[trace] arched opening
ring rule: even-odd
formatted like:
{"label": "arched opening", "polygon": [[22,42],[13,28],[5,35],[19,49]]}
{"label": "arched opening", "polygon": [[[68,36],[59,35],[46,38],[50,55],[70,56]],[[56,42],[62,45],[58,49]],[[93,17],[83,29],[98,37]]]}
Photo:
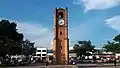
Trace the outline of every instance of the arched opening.
{"label": "arched opening", "polygon": [[62,31],[60,31],[60,35],[62,35]]}
{"label": "arched opening", "polygon": [[59,18],[63,18],[63,13],[61,12],[58,13],[58,18],[61,19]]}

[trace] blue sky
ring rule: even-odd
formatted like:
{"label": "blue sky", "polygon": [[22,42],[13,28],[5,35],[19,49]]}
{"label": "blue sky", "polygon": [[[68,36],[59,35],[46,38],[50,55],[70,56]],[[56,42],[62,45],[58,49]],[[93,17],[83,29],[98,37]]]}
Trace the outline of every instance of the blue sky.
{"label": "blue sky", "polygon": [[17,23],[18,23],[18,31],[23,33],[25,37],[26,38],[30,39],[32,41],[36,42],[36,46],[48,47],[52,47],[51,42],[53,38],[53,20],[54,8],[59,7],[68,7],[69,11],[69,30],[70,46],[71,46],[77,42],[79,40],[91,40],[94,45],[96,45],[96,47],[102,47],[104,43],[105,44],[107,40],[112,40],[114,36],[120,32],[120,0],[48,0],[50,1],[46,0],[0,0],[0,18],[3,19],[8,19]]}

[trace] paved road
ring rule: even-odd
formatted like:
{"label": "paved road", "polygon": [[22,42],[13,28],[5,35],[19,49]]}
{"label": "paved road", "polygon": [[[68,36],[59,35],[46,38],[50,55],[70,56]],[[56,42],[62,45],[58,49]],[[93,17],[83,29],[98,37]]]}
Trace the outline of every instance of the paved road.
{"label": "paved road", "polygon": [[[114,68],[115,67],[111,67],[107,66],[109,67],[77,67],[80,68]],[[120,66],[117,66],[116,68],[118,68],[120,68]]]}
{"label": "paved road", "polygon": [[[26,67],[6,67],[9,68],[46,68],[43,66],[26,66],[28,67],[24,66]],[[116,68],[112,66],[108,66],[106,67],[77,67],[80,68]],[[118,68],[120,68],[120,66],[115,67]]]}
{"label": "paved road", "polygon": [[[76,68],[76,66],[72,65],[63,65],[65,66],[61,65],[63,66],[59,65],[50,65],[46,68]],[[22,66],[20,67],[6,67],[9,68],[45,68],[45,66]]]}
{"label": "paved road", "polygon": [[[46,68],[43,66],[28,66],[26,67],[6,67],[9,68]],[[80,68],[114,68],[116,67],[110,66],[106,66],[108,67],[77,67]],[[116,68],[120,68],[120,66],[117,66]]]}
{"label": "paved road", "polygon": [[[113,63],[109,64],[77,64],[76,66],[79,68],[115,68]],[[120,64],[117,64],[117,68],[120,68]]]}
{"label": "paved road", "polygon": [[[79,68],[115,68],[113,63],[109,64],[77,64],[76,66]],[[15,67],[6,67],[9,68],[45,68],[45,66],[43,65],[39,65],[41,66],[27,66]],[[119,65],[118,63],[116,68],[120,68],[120,63]],[[55,67],[51,67],[49,68],[53,68]],[[50,64],[49,66],[51,66]],[[53,64],[52,66],[54,66]]]}
{"label": "paved road", "polygon": [[9,68],[45,68],[45,66],[22,66],[20,67],[6,67]]}

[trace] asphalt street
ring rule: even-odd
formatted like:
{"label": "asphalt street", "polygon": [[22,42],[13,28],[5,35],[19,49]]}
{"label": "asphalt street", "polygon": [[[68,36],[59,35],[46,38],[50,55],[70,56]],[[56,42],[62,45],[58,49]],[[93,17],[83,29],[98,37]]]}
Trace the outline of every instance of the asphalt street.
{"label": "asphalt street", "polygon": [[[23,67],[6,67],[9,68],[46,68],[43,66],[25,66]],[[76,67],[79,68],[116,68],[113,66],[108,66],[106,67]],[[115,67],[118,68],[120,68],[120,66]],[[54,68],[54,67],[53,66],[53,68]]]}
{"label": "asphalt street", "polygon": [[[77,68],[115,68],[114,65],[115,64],[112,63],[108,64],[77,64],[77,66],[76,64]],[[116,68],[120,68],[120,64],[115,65],[118,66]]]}
{"label": "asphalt street", "polygon": [[[80,68],[115,68],[115,67],[77,67]],[[118,67],[116,67],[116,68],[120,68],[120,66]]]}
{"label": "asphalt street", "polygon": [[[113,63],[109,64],[76,64],[76,67],[79,68],[115,68]],[[37,66],[25,66],[13,67],[5,67],[8,68],[45,68],[45,65],[39,65]],[[49,65],[49,67],[47,68],[51,67],[49,68],[55,68],[55,66],[53,65]],[[120,68],[120,63],[119,65],[118,63],[116,68]],[[4,68],[2,67],[0,67],[0,68]],[[59,67],[61,67],[60,65]],[[69,68],[69,67],[68,66],[68,68]]]}
{"label": "asphalt street", "polygon": [[[43,66],[26,66],[24,67],[6,67],[9,68],[46,68]],[[116,68],[113,66],[108,66],[106,67],[76,67],[79,68]],[[115,67],[118,68],[120,68],[120,66]],[[3,68],[3,67],[2,66],[2,68]],[[54,67],[53,66],[53,68],[54,68]]]}
{"label": "asphalt street", "polygon": [[[82,67],[86,66],[89,67],[87,66],[91,67],[95,67],[96,66],[98,67],[105,66],[103,67],[108,66],[114,66],[114,63],[108,63],[110,64],[106,63],[103,63],[99,64],[101,63],[97,63],[95,64],[76,64],[76,66],[82,66],[80,67],[84,66]],[[115,64],[118,66],[120,66],[120,63]]]}
{"label": "asphalt street", "polygon": [[19,67],[5,67],[8,68],[45,68],[45,66],[21,66]]}

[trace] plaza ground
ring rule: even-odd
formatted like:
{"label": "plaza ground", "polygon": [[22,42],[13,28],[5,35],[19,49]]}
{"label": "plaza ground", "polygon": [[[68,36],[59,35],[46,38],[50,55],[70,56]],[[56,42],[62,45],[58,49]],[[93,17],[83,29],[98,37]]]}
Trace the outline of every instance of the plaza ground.
{"label": "plaza ground", "polygon": [[[77,64],[76,66],[79,68],[115,68],[114,65],[114,63],[108,63],[110,64],[106,63],[101,63],[103,64]],[[116,66],[116,68],[120,68],[120,63],[117,63]]]}
{"label": "plaza ground", "polygon": [[[80,68],[115,68],[115,67],[107,66],[109,67],[77,67]],[[120,68],[120,66],[116,67],[117,68]]]}
{"label": "plaza ground", "polygon": [[[45,66],[25,66],[23,67],[6,67],[9,68],[45,68]],[[104,67],[76,67],[79,68],[116,68],[113,66],[106,66]],[[118,68],[120,68],[120,66],[115,67]],[[52,68],[54,68],[53,66]],[[48,66],[48,68],[49,68],[49,67]],[[51,67],[50,66],[50,68],[51,68]]]}
{"label": "plaza ground", "polygon": [[[100,64],[75,64],[77,65],[73,68],[77,67],[78,68],[115,68],[113,63],[107,64],[102,64],[104,63]],[[45,65],[38,65],[36,66],[26,66],[12,67],[5,67],[8,68],[45,68]],[[56,68],[55,65],[49,65],[48,68]],[[116,68],[120,68],[120,63],[118,63]],[[60,66],[62,65],[58,65],[57,68],[64,68]],[[0,68],[4,68],[2,67],[0,67]],[[65,66],[65,68],[66,68],[66,67]],[[68,66],[68,68],[69,68],[69,67]]]}

